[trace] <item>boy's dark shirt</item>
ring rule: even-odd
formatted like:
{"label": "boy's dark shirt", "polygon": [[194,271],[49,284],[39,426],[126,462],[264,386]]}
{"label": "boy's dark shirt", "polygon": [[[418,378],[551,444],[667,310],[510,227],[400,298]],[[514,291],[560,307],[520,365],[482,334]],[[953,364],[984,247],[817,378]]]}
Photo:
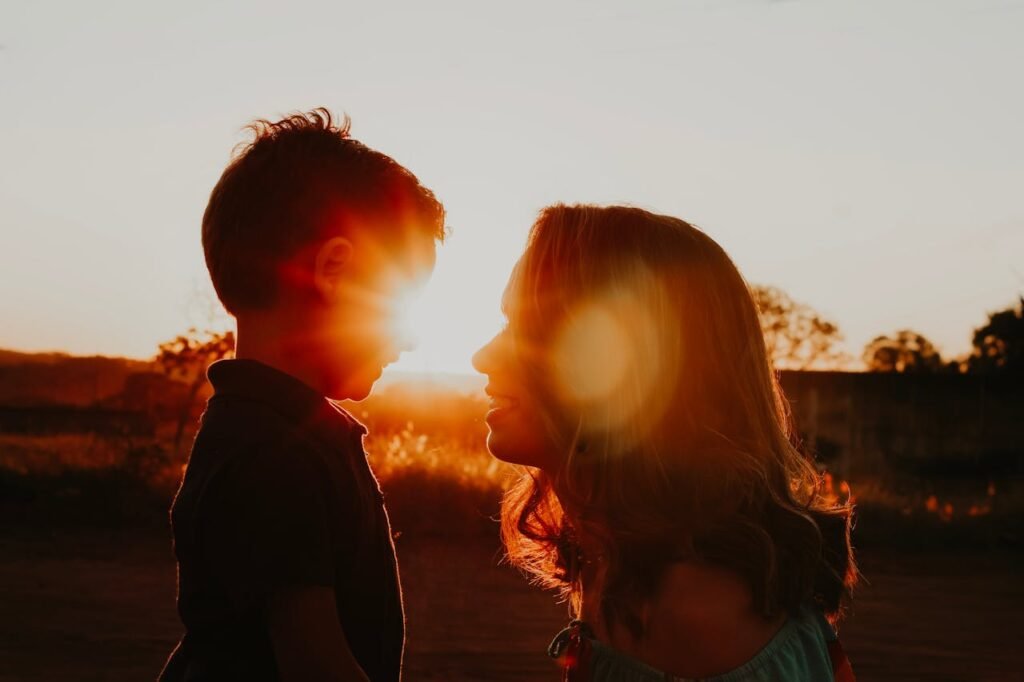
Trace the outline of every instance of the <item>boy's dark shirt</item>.
{"label": "boy's dark shirt", "polygon": [[207,406],[171,516],[178,567],[178,610],[187,632],[165,668],[160,680],[278,680],[278,673],[264,616],[268,595],[287,586],[324,586],[334,588],[340,622],[355,658],[372,681],[389,682],[400,678],[404,638],[404,619],[393,543],[380,489],[367,463],[361,440],[366,428],[302,382],[262,363],[246,360],[223,360],[210,367],[208,375],[215,391]]}

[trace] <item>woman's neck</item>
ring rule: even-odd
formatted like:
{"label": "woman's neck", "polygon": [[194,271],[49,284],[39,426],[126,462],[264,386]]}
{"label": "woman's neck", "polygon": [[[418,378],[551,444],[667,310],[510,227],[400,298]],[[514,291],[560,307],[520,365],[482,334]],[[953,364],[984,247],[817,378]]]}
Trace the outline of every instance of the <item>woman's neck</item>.
{"label": "woman's neck", "polygon": [[649,598],[637,600],[631,607],[644,626],[638,637],[620,623],[606,623],[603,617],[601,603],[608,568],[606,562],[584,565],[582,572],[581,618],[591,625],[597,638],[612,647],[655,668],[683,677],[709,677],[729,671],[745,663],[766,645],[785,622],[785,613],[767,619],[755,611],[750,589],[740,577],[730,570],[700,562],[680,562],[670,565]]}
{"label": "woman's neck", "polygon": [[651,666],[681,677],[706,677],[728,671],[746,662],[768,643],[785,621],[785,613],[767,619],[756,611],[751,590],[741,576],[729,569],[697,560],[679,561],[668,565],[656,585],[649,585],[648,595],[637,595],[629,606],[642,625],[642,633],[633,633],[619,621],[609,623],[605,620],[603,605],[612,566],[603,543],[581,523],[570,517],[578,550],[576,571],[580,585],[579,617],[590,625],[596,637],[610,646]]}

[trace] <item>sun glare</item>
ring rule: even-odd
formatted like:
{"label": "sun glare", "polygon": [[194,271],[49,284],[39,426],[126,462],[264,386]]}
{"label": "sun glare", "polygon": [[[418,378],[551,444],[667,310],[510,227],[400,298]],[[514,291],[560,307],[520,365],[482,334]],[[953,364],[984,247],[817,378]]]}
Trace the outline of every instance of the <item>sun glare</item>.
{"label": "sun glare", "polygon": [[403,287],[398,294],[393,308],[390,333],[401,347],[416,346],[419,340],[418,333],[422,320],[417,318],[417,313],[419,302],[423,294],[423,284],[417,284]]}
{"label": "sun glare", "polygon": [[439,249],[437,266],[431,279],[417,287],[404,290],[397,308],[394,329],[403,338],[412,340],[415,349],[403,353],[399,361],[390,366],[390,373],[401,372],[459,374],[476,375],[471,363],[472,355],[500,329],[502,321],[499,303],[507,272],[498,270],[480,275],[473,260],[462,254],[463,258],[453,257]]}

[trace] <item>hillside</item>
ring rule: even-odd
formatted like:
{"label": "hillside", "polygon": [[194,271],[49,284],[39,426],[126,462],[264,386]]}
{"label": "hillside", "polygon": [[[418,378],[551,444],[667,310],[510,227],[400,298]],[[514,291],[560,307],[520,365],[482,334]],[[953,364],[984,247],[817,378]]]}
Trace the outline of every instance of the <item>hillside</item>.
{"label": "hillside", "polygon": [[27,353],[0,349],[0,405],[89,405],[104,401],[122,392],[128,375],[152,371],[152,363],[127,358],[99,356],[77,357],[62,353]]}

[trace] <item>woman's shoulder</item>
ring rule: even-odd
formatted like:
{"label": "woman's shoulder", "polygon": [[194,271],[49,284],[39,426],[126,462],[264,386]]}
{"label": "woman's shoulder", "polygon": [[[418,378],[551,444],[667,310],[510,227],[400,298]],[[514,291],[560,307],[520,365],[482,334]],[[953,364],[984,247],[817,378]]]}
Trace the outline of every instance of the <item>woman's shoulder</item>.
{"label": "woman's shoulder", "polygon": [[814,606],[808,606],[791,615],[776,635],[750,660],[727,673],[711,678],[706,682],[758,682],[772,680],[791,680],[798,682],[824,680],[832,680],[834,673],[829,651],[829,641],[835,639],[835,634],[821,613]]}
{"label": "woman's shoulder", "polygon": [[[680,679],[706,679],[724,682],[778,679],[808,680],[831,679],[828,643],[835,635],[819,611],[811,605],[791,614],[782,613],[766,618],[753,609],[754,601],[747,583],[731,570],[700,562],[679,562],[668,569],[657,592],[643,610],[645,630],[642,638],[634,638],[620,628],[614,628],[604,642],[595,642],[595,663],[600,667],[620,668],[626,664],[634,673],[646,667],[665,678],[664,670]],[[613,676],[595,679],[617,679]]]}
{"label": "woman's shoulder", "polygon": [[[592,682],[666,682],[687,682],[698,679],[708,682],[765,682],[779,680],[798,682],[816,682],[835,679],[827,641],[835,635],[822,615],[810,607],[787,618],[779,629],[763,647],[746,661],[724,672],[720,670],[710,675],[679,674],[660,668],[598,640],[589,640],[585,648],[585,660],[576,661],[586,669],[586,679]],[[564,648],[555,647],[553,642],[553,649],[563,652]]]}
{"label": "woman's shoulder", "polygon": [[646,628],[642,644],[634,650],[640,657],[661,669],[668,670],[684,677],[703,678],[736,668],[760,652],[784,627],[786,615],[782,613],[767,617],[755,611],[753,597],[747,582],[731,570],[701,562],[688,561],[674,564],[666,571],[661,584],[645,611]]}

